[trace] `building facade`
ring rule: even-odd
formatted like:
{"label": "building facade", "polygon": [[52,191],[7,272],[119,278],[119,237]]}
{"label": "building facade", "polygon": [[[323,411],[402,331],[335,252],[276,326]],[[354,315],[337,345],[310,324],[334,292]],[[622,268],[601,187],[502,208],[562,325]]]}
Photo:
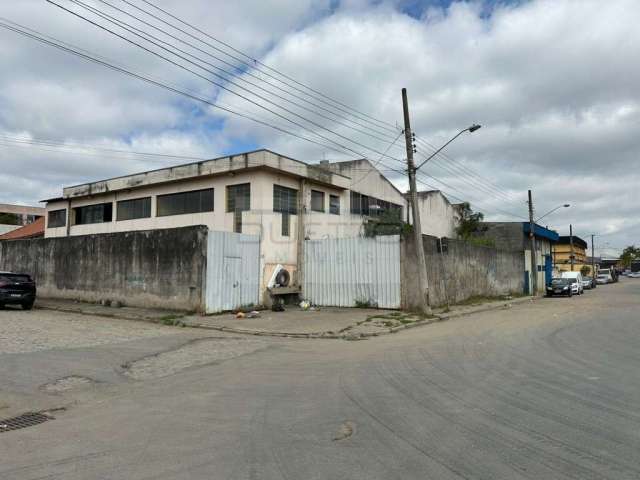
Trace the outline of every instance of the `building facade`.
{"label": "building facade", "polygon": [[[444,237],[449,238],[457,238],[456,227],[458,226],[460,218],[458,206],[450,203],[448,199],[438,190],[418,192],[418,207],[420,214],[422,233],[440,238]],[[409,219],[412,215],[409,211]]]}
{"label": "building facade", "polygon": [[[587,242],[578,236],[560,236],[558,241],[554,247],[554,266],[559,272],[568,271],[580,271],[586,265],[591,271],[591,266],[587,261]],[[573,264],[571,260],[573,256]]]}
{"label": "building facade", "polygon": [[553,261],[552,257],[553,249],[559,238],[558,233],[534,223],[535,249],[534,255],[536,268],[532,275],[531,263],[532,255],[530,238],[529,234],[531,230],[529,222],[483,222],[482,226],[485,230],[478,235],[493,239],[496,249],[510,251],[524,251],[524,257],[523,273],[525,280],[525,290],[530,294],[533,283],[533,275],[536,275],[537,293],[544,293],[546,284],[550,281],[553,275]]}
{"label": "building facade", "polygon": [[[0,235],[2,235],[34,222],[45,215],[45,209],[41,207],[36,207],[19,205],[5,204],[0,204]],[[16,220],[10,223],[5,220],[9,218]]]}
{"label": "building facade", "polygon": [[282,265],[292,273],[294,283],[299,284],[302,272],[298,272],[305,239],[351,237],[363,234],[363,225],[387,211],[393,211],[402,216],[405,206],[404,196],[366,160],[358,161],[357,167],[327,163],[312,165],[266,150],[251,152],[63,188],[62,197],[46,200],[46,237],[53,237],[172,228],[204,224],[211,230],[260,235],[261,293],[278,264]]}

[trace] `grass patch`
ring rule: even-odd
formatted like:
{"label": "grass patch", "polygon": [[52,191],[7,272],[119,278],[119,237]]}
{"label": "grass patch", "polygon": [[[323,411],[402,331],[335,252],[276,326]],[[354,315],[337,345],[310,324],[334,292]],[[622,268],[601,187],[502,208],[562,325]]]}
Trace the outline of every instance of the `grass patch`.
{"label": "grass patch", "polygon": [[159,318],[159,323],[169,326],[179,326],[183,327],[187,325],[179,319],[183,318],[182,317],[182,315],[170,314]]}
{"label": "grass patch", "polygon": [[376,303],[369,299],[359,299],[355,301],[355,307],[358,308],[377,308],[377,304]]}

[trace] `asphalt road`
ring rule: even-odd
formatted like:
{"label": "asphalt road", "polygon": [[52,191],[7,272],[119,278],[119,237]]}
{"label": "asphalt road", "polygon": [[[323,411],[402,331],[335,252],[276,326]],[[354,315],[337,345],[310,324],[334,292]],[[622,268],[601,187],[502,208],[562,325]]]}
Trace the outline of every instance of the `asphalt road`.
{"label": "asphalt road", "polygon": [[581,297],[546,299],[508,309],[461,318],[366,341],[313,340],[267,341],[263,348],[226,360],[151,380],[113,384],[46,423],[19,431],[0,433],[0,479],[307,479],[640,479],[640,281],[629,279],[615,285],[603,286]]}

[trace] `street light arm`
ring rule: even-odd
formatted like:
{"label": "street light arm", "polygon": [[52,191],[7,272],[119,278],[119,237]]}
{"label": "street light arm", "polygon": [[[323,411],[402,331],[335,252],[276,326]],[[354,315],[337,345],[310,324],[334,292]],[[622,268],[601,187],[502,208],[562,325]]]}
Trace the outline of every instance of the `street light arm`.
{"label": "street light arm", "polygon": [[560,205],[554,208],[537,219],[533,221],[536,223],[542,219],[543,218],[549,215],[557,210],[561,208],[566,208],[570,207],[570,204],[562,204],[564,205]]}
{"label": "street light arm", "polygon": [[425,164],[439,153],[447,146],[463,133],[467,131],[472,132],[480,128],[480,125],[475,124],[470,127],[466,128],[462,130],[438,149],[434,152],[419,165],[413,171],[417,171]]}

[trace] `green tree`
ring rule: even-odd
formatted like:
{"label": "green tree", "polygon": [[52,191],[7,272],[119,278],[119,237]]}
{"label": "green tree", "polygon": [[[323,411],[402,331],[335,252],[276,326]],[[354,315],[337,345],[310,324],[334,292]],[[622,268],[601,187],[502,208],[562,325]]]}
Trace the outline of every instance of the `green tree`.
{"label": "green tree", "polygon": [[624,249],[620,258],[620,261],[624,267],[629,267],[634,260],[640,259],[640,247],[635,247],[635,245],[631,245]]}
{"label": "green tree", "polygon": [[0,224],[11,225],[19,225],[20,223],[20,219],[18,215],[10,213],[0,213]]}
{"label": "green tree", "polygon": [[385,235],[391,235],[404,234],[410,230],[411,226],[402,221],[401,216],[399,211],[390,210],[383,212],[379,217],[371,218],[364,225],[364,233],[365,237],[373,237]]}
{"label": "green tree", "polygon": [[487,229],[481,226],[481,222],[483,221],[484,217],[483,213],[479,212],[474,212],[467,201],[460,205],[460,218],[458,226],[456,228],[456,233],[460,239],[468,240],[476,234],[481,233]]}
{"label": "green tree", "polygon": [[588,276],[591,272],[591,267],[587,265],[583,265],[581,268],[580,272],[583,277],[586,276]]}

